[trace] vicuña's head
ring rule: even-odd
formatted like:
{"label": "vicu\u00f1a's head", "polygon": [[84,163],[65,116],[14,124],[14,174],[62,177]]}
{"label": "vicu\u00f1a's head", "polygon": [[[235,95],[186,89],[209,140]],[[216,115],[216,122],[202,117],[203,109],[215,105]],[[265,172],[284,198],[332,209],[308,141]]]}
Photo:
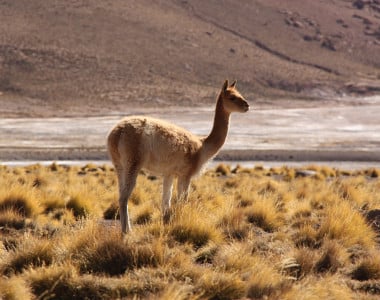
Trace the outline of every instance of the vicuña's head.
{"label": "vicu\u00f1a's head", "polygon": [[226,111],[230,113],[235,112],[239,112],[243,113],[248,111],[249,109],[249,105],[242,95],[239,92],[236,88],[236,83],[237,83],[236,79],[230,86],[227,79],[222,88],[221,95],[223,103],[223,106]]}

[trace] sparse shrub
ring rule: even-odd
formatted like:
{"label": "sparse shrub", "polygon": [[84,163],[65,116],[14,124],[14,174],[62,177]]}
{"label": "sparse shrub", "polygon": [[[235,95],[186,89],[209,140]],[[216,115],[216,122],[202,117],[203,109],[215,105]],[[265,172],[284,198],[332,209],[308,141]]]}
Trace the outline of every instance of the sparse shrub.
{"label": "sparse shrub", "polygon": [[42,201],[42,206],[44,207],[44,211],[45,213],[49,213],[55,210],[65,209],[65,203],[63,198],[56,195],[49,195],[47,198]]}
{"label": "sparse shrub", "polygon": [[214,260],[214,265],[219,267],[223,270],[227,272],[242,272],[240,273],[250,272],[252,267],[258,262],[254,259],[257,257],[252,258],[251,249],[247,243],[233,243],[220,247],[220,248]]}
{"label": "sparse shrub", "polygon": [[215,173],[225,176],[230,174],[231,172],[230,167],[229,165],[221,164],[220,164],[216,167],[215,172]]}
{"label": "sparse shrub", "polygon": [[352,208],[347,202],[340,201],[335,203],[326,209],[326,215],[322,221],[321,226],[318,231],[318,237],[321,238],[325,237],[332,239],[340,240],[344,245],[348,247],[356,244],[360,244],[371,249],[375,244],[375,233],[366,222],[363,216]]}
{"label": "sparse shrub", "polygon": [[380,279],[380,258],[377,252],[374,256],[367,258],[363,259],[353,270],[351,273],[351,278],[357,280],[361,281],[372,280],[376,280]]}
{"label": "sparse shrub", "polygon": [[2,278],[2,280],[0,280],[0,299],[9,300],[23,300],[34,299],[33,295],[30,290],[29,286],[27,284],[22,278],[18,277],[11,277],[10,279]]}
{"label": "sparse shrub", "polygon": [[107,274],[111,276],[122,275],[128,270],[139,268],[146,266],[156,267],[162,260],[162,254],[155,247],[148,245],[142,245],[126,242],[121,242],[119,235],[114,233],[98,232],[103,235],[101,238],[96,240],[95,244],[84,244],[81,249],[77,249],[76,258],[80,267],[80,271],[86,273],[92,273]]}
{"label": "sparse shrub", "polygon": [[176,206],[173,212],[173,221],[170,225],[169,233],[174,240],[181,243],[191,243],[195,248],[199,248],[205,245],[209,242],[219,242],[221,239],[221,234],[212,219],[213,218],[208,217],[206,208],[200,203],[197,205],[193,205],[189,202]]}
{"label": "sparse shrub", "polygon": [[26,272],[25,277],[30,284],[35,295],[40,299],[74,300],[89,299],[99,300],[108,299],[118,299],[126,297],[132,297],[138,295],[142,296],[149,291],[153,291],[158,285],[150,282],[151,286],[147,285],[144,280],[138,281],[132,279],[110,278],[87,275],[88,276],[80,276],[76,270],[75,266],[68,264],[58,265],[30,270]]}
{"label": "sparse shrub", "polygon": [[296,251],[295,256],[295,261],[299,266],[300,267],[295,270],[296,272],[291,275],[294,275],[297,279],[302,278],[310,274],[314,269],[317,257],[317,253],[314,251],[310,249],[306,248],[301,248]]}
{"label": "sparse shrub", "polygon": [[52,243],[48,241],[44,240],[39,240],[34,239],[26,241],[16,249],[11,251],[10,255],[6,261],[1,265],[0,269],[3,274],[9,275],[15,273],[20,273],[25,269],[31,267],[39,267],[45,265],[50,265],[53,261],[54,257],[54,253]]}
{"label": "sparse shrub", "polygon": [[62,222],[63,225],[70,225],[74,223],[75,223],[76,220],[72,212],[72,211],[64,209],[56,209],[48,214],[48,215],[51,219],[56,220]]}
{"label": "sparse shrub", "polygon": [[313,248],[317,248],[321,245],[321,241],[318,237],[318,233],[311,224],[303,224],[296,233],[294,233],[292,237],[296,246],[296,247],[300,248],[305,247]]}
{"label": "sparse shrub", "polygon": [[203,226],[199,226],[195,224],[194,225],[190,224],[178,224],[173,226],[171,230],[171,234],[175,240],[181,243],[187,243],[185,242],[193,243],[194,247],[199,248],[207,244],[212,239],[214,234],[213,229]]}
{"label": "sparse shrub", "polygon": [[320,171],[323,176],[328,177],[336,177],[336,170],[327,166],[322,166],[324,167],[321,167]]}
{"label": "sparse shrub", "polygon": [[307,279],[296,282],[290,289],[286,289],[280,298],[285,300],[304,299],[310,299],[314,300],[321,299],[343,299],[352,300],[356,299],[350,289],[340,276],[333,275],[327,275],[324,277],[308,277]]}
{"label": "sparse shrub", "polygon": [[246,209],[246,214],[248,222],[249,222],[259,227],[268,232],[272,232],[276,230],[281,226],[282,222],[277,213],[274,204],[270,200],[264,199],[260,199],[253,204],[253,206]]}
{"label": "sparse shrub", "polygon": [[258,194],[263,195],[270,193],[274,193],[279,191],[280,187],[280,184],[277,182],[273,180],[269,180],[260,186]]}
{"label": "sparse shrub", "polygon": [[12,209],[6,209],[8,210],[0,211],[0,227],[11,228],[17,229],[21,229],[25,227],[25,218],[22,216],[17,212],[16,212]]}
{"label": "sparse shrub", "polygon": [[152,216],[153,212],[151,207],[146,207],[144,208],[136,214],[136,217],[135,222],[140,225],[150,223],[152,219]]}
{"label": "sparse shrub", "polygon": [[280,292],[287,287],[286,282],[282,277],[272,266],[267,264],[262,258],[255,256],[250,264],[251,266],[251,274],[247,282],[248,286],[247,294],[248,298],[258,298],[271,297],[277,299],[276,294],[282,293]]}
{"label": "sparse shrub", "polygon": [[255,171],[264,171],[265,169],[263,165],[255,165],[254,168]]}
{"label": "sparse shrub", "polygon": [[318,273],[323,273],[325,272],[334,273],[340,268],[344,266],[348,259],[348,255],[343,248],[339,244],[335,242],[327,241],[325,245],[323,246],[322,250],[322,254],[315,264],[315,271]]}
{"label": "sparse shrub", "polygon": [[232,178],[228,180],[227,180],[224,185],[225,187],[230,189],[237,188],[239,185],[239,183],[237,179],[236,178]]}
{"label": "sparse shrub", "polygon": [[54,162],[48,167],[51,171],[56,172],[59,170],[59,165],[55,162]]}
{"label": "sparse shrub", "polygon": [[92,210],[92,208],[90,204],[88,199],[84,198],[87,196],[79,194],[77,195],[72,195],[66,205],[68,209],[72,210],[73,214],[77,219],[87,217],[90,213]]}
{"label": "sparse shrub", "polygon": [[195,259],[194,259],[196,263],[203,264],[211,264],[213,261],[216,254],[217,254],[218,248],[219,247],[214,244],[209,244],[211,245],[207,245],[204,247],[199,249],[197,253],[196,254]]}
{"label": "sparse shrub", "polygon": [[31,287],[32,287],[33,293],[41,299],[78,299],[79,290],[76,282],[74,281],[77,276],[75,266],[67,264],[58,266],[56,265],[47,267],[43,267],[34,269],[30,269],[25,272],[25,276]]}
{"label": "sparse shrub", "polygon": [[186,300],[191,299],[196,300],[194,299],[199,299],[201,295],[193,297],[189,296],[193,294],[193,289],[194,289],[191,285],[187,285],[180,283],[174,282],[165,287],[164,291],[159,294],[160,295],[154,296],[150,299],[161,299]]}
{"label": "sparse shrub", "polygon": [[110,206],[104,211],[103,215],[104,219],[109,220],[111,220],[120,219],[119,208],[119,204],[116,202],[112,202]]}
{"label": "sparse shrub", "polygon": [[109,240],[103,241],[93,249],[89,249],[85,250],[87,254],[80,263],[81,272],[87,272],[102,273],[107,274],[112,276],[119,275],[123,274],[127,269],[133,269],[134,265],[134,256],[130,248],[121,243],[115,243],[115,241]]}
{"label": "sparse shrub", "polygon": [[370,177],[373,178],[378,178],[380,175],[380,170],[375,168],[370,168],[372,169],[365,170],[365,174]]}
{"label": "sparse shrub", "polygon": [[225,236],[232,239],[240,240],[244,240],[248,235],[250,231],[250,227],[248,223],[246,222],[245,213],[243,209],[235,209],[227,215],[222,218],[220,225],[221,229],[223,229]]}
{"label": "sparse shrub", "polygon": [[[369,170],[353,171],[349,177],[332,178],[333,174],[327,169],[322,173],[322,167],[317,168],[321,181],[314,180],[310,174],[293,178],[295,170],[287,167],[274,168],[270,171],[260,167],[255,169],[239,168],[226,177],[217,175],[211,170],[193,182],[192,191],[187,202],[173,203],[171,221],[163,225],[160,209],[161,201],[160,180],[152,180],[140,173],[138,187],[130,203],[133,222],[145,225],[138,226],[128,235],[124,244],[119,232],[119,223],[99,221],[100,212],[104,212],[104,217],[114,220],[118,212],[116,182],[116,177],[112,168],[95,166],[45,167],[35,165],[30,167],[0,168],[0,206],[0,277],[0,298],[35,299],[111,299],[130,298],[159,299],[163,297],[186,299],[241,299],[371,299],[379,295],[380,265],[378,257],[376,232],[367,223],[374,222],[369,213],[378,208],[380,183]],[[3,201],[9,196],[23,200],[4,205]],[[333,169],[337,176],[342,176],[342,172]]]}
{"label": "sparse shrub", "polygon": [[2,199],[0,194],[0,211],[11,210],[21,215],[21,216],[29,218],[34,216],[39,213],[40,209],[34,196],[32,192],[28,192],[27,190],[19,189],[13,189],[8,192]]}
{"label": "sparse shrub", "polygon": [[199,287],[198,293],[202,295],[202,298],[211,299],[221,299],[219,300],[228,299],[237,299],[241,298],[245,295],[246,289],[245,283],[234,273],[225,273],[208,271],[201,277],[198,283]]}
{"label": "sparse shrub", "polygon": [[40,187],[45,186],[47,185],[47,181],[45,180],[46,179],[40,176],[36,176],[32,182],[32,186],[35,188],[42,188]]}

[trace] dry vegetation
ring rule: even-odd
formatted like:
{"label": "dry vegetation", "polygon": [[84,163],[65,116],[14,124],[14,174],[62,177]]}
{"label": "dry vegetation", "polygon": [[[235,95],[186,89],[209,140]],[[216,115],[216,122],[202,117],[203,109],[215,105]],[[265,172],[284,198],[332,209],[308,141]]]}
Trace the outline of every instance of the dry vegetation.
{"label": "dry vegetation", "polygon": [[373,218],[373,212],[380,207],[380,171],[375,169],[351,172],[316,166],[295,169],[286,167],[267,169],[260,166],[250,169],[222,165],[193,181],[191,195],[187,203],[178,203],[174,209],[174,216],[169,224],[162,224],[160,209],[160,179],[142,174],[129,204],[135,229],[122,244],[119,231],[115,175],[111,167],[94,165],[78,166],[62,166],[54,164],[47,166],[36,165],[16,168],[0,166],[0,299],[107,299],[130,298],[169,299],[237,299],[241,298],[298,299],[377,299],[380,294],[380,267],[378,235],[379,216]]}

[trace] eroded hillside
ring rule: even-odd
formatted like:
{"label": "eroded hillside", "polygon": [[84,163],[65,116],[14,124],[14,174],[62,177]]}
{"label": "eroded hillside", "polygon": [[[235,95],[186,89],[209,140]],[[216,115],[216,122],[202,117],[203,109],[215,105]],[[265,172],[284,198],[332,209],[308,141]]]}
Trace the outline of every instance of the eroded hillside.
{"label": "eroded hillside", "polygon": [[315,98],[326,98],[350,94],[365,94],[378,93],[380,89],[380,0],[359,1],[244,0],[238,2],[230,0],[195,1],[130,1],[118,0],[114,1],[86,0],[56,1],[1,0],[0,8],[0,115],[7,116],[93,115],[126,110],[130,107],[192,106],[213,103],[218,88],[225,78],[237,78],[248,99]]}

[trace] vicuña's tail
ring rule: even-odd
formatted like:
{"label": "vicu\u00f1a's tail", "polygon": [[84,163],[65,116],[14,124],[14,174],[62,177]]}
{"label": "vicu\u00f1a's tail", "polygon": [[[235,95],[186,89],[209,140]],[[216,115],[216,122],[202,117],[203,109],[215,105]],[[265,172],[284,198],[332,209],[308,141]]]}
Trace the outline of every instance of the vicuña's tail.
{"label": "vicu\u00f1a's tail", "polygon": [[108,136],[107,141],[107,145],[108,153],[115,167],[116,166],[120,165],[120,160],[119,145],[118,147],[121,133],[120,129],[116,127],[112,129]]}

